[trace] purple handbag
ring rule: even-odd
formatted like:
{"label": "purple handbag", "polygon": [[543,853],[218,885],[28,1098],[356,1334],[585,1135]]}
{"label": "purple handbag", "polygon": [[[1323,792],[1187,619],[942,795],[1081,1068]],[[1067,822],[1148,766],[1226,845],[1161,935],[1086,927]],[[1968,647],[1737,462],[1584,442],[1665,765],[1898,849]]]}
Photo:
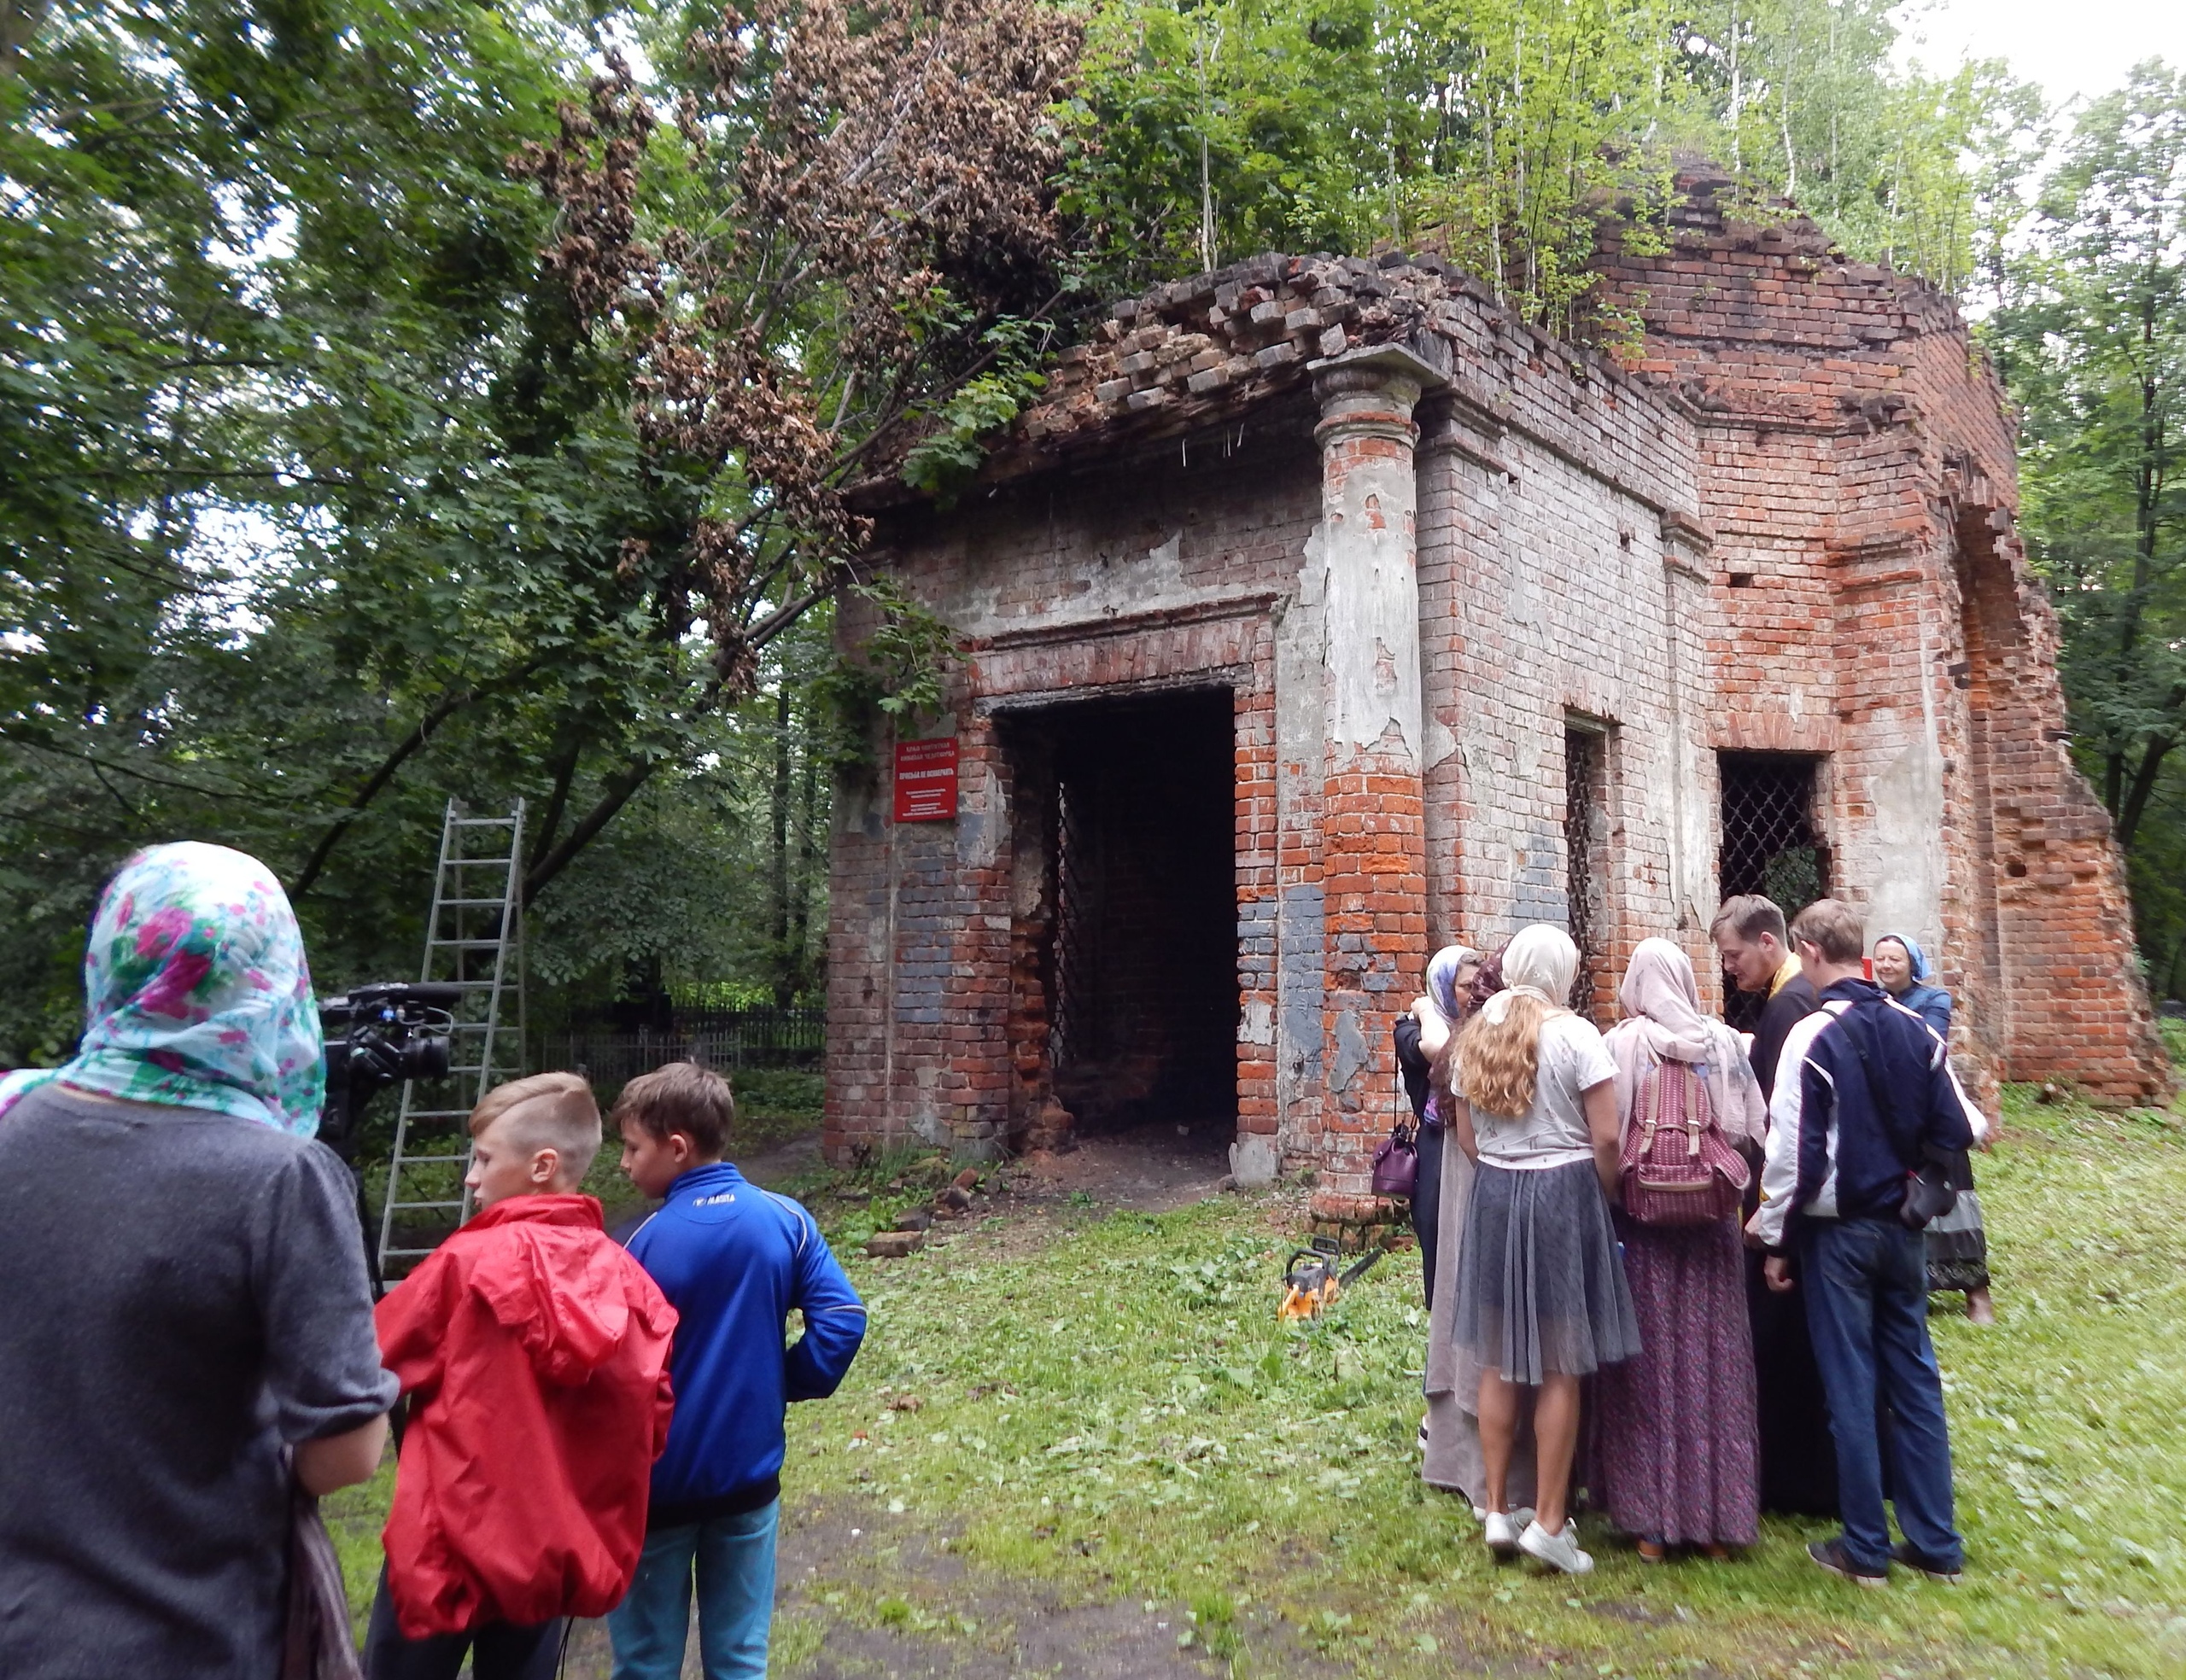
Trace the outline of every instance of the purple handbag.
{"label": "purple handbag", "polygon": [[1378,1196],[1410,1199],[1416,1189],[1417,1162],[1415,1125],[1408,1118],[1400,1119],[1393,1133],[1381,1143],[1375,1156],[1371,1180],[1373,1193]]}

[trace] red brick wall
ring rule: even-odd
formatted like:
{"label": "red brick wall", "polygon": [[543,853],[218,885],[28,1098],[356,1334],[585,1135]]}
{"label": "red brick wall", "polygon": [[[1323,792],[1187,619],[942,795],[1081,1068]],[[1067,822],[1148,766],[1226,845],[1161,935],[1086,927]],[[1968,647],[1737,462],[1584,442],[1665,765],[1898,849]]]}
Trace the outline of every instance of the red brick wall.
{"label": "red brick wall", "polygon": [[[1670,254],[1634,258],[1608,241],[1604,266],[1611,298],[1639,310],[1647,330],[1640,369],[1690,403],[1703,429],[1701,505],[1715,533],[1714,595],[1722,628],[1709,650],[1715,745],[1828,754],[1823,797],[1839,891],[1878,912],[1923,896],[1906,878],[1933,867],[1944,978],[1960,998],[1958,1045],[1977,1077],[2064,1078],[2112,1100],[2142,1100],[2160,1089],[2167,1072],[2134,960],[2121,866],[2104,813],[2065,753],[2054,616],[2013,535],[2014,436],[1998,387],[1949,300],[1920,281],[1848,262],[1809,225],[1727,226],[1708,202],[1715,184],[1697,176]],[[1905,835],[1906,789],[1938,787],[1940,842]]]}
{"label": "red brick wall", "polygon": [[[1043,832],[1038,815],[1016,802],[1011,756],[997,733],[997,711],[1024,702],[1158,691],[1169,685],[1229,685],[1234,697],[1241,1027],[1237,1048],[1240,1129],[1273,1133],[1273,1036],[1253,1027],[1273,1018],[1273,949],[1268,914],[1276,870],[1273,790],[1271,585],[1302,545],[1318,495],[1310,445],[1294,429],[1225,459],[1218,449],[1187,467],[1176,460],[1078,487],[1064,499],[1043,485],[986,500],[948,521],[915,515],[889,528],[889,558],[899,578],[967,634],[948,685],[948,715],[923,722],[920,733],[956,733],[963,748],[963,813],[956,823],[893,826],[887,821],[889,742],[876,732],[872,764],[845,776],[832,846],[828,1075],[824,1142],[831,1158],[920,1142],[980,1152],[1030,1135],[1049,1091],[1041,1069],[1048,1024],[1018,901],[1020,845]],[[838,621],[839,645],[855,649],[869,632],[868,608],[850,603]],[[1149,551],[1172,543],[1158,586],[1146,580]],[[1268,493],[1285,467],[1295,493]]]}

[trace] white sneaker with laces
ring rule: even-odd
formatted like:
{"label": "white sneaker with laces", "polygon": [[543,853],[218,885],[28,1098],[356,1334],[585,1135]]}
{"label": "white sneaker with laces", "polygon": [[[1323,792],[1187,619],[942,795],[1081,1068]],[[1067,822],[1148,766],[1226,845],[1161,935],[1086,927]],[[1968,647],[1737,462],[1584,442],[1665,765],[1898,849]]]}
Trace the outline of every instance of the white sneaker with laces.
{"label": "white sneaker with laces", "polygon": [[1529,1523],[1517,1538],[1518,1548],[1547,1566],[1569,1575],[1582,1575],[1593,1572],[1593,1561],[1590,1555],[1578,1548],[1575,1523],[1568,1519],[1562,1533],[1552,1535],[1536,1521]]}
{"label": "white sneaker with laces", "polygon": [[1489,1549],[1501,1558],[1515,1557],[1519,1549],[1521,1531],[1532,1521],[1534,1514],[1530,1507],[1509,1514],[1492,1512],[1483,1513],[1484,1538]]}

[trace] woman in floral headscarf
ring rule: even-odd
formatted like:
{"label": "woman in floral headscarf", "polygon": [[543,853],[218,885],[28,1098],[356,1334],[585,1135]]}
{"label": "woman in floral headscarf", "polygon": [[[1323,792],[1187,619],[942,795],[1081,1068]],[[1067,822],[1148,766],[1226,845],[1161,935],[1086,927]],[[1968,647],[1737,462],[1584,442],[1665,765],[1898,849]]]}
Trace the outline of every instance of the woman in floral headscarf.
{"label": "woman in floral headscarf", "polygon": [[17,1680],[95,1673],[197,1677],[272,1676],[281,1670],[293,1481],[315,1494],[370,1476],[395,1387],[378,1362],[353,1181],[332,1153],[313,1141],[323,1087],[322,1044],[300,935],[285,895],[262,864],[225,848],[187,843],[148,849],[125,863],[101,898],[85,954],[86,1025],[78,1055],[58,1070],[16,1071],[0,1082],[0,1570],[9,1607],[0,1620],[0,1671]]}

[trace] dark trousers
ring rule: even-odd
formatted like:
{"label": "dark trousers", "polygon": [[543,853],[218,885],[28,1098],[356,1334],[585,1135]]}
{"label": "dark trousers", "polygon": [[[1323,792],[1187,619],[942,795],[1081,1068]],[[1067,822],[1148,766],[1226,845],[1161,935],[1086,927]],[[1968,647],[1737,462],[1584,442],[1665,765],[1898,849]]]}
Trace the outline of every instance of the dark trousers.
{"label": "dark trousers", "polygon": [[1411,1221],[1422,1255],[1423,1289],[1428,1307],[1432,1308],[1438,1250],[1439,1205],[1447,1133],[1446,1127],[1421,1123],[1416,1136],[1416,1181],[1410,1205]]}
{"label": "dark trousers", "polygon": [[[1954,1526],[1952,1471],[1940,1376],[1927,1329],[1927,1286],[1923,1236],[1893,1220],[1809,1218],[1800,1227],[1800,1288],[1827,1406],[1838,1467],[1838,1489],[1845,1549],[1854,1560],[1870,1568],[1887,1566],[1890,1541],[1884,1502],[1886,1479],[1901,1531],[1914,1549],[1940,1565],[1957,1568],[1963,1561],[1963,1542]],[[1878,1420],[1885,1410],[1891,1421],[1886,1435]]]}
{"label": "dark trousers", "polygon": [[366,1680],[456,1680],[466,1654],[472,1655],[474,1680],[555,1680],[561,1656],[566,1624],[562,1618],[526,1627],[493,1621],[466,1633],[409,1640],[400,1633],[383,1568],[369,1620],[362,1665]]}

